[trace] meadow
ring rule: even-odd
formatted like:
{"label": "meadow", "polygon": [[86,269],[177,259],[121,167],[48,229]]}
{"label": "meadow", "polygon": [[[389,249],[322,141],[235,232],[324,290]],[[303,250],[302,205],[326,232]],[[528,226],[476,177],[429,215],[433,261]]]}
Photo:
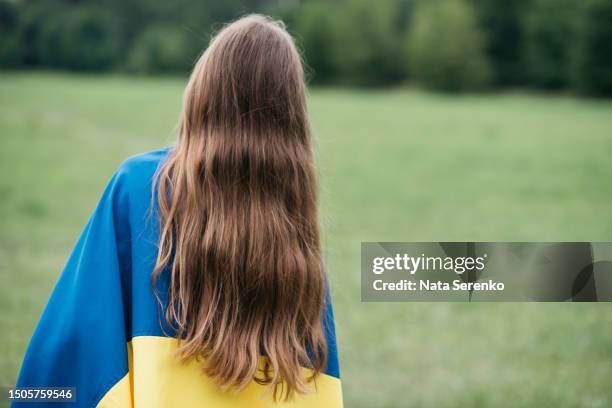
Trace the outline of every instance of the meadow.
{"label": "meadow", "polygon": [[[361,241],[612,241],[612,102],[516,92],[456,96],[428,93],[413,89],[362,90],[314,88],[309,100],[321,180],[324,247],[334,299],[346,407],[382,408],[401,407],[612,407],[612,304],[526,303],[364,303],[360,301],[359,245]],[[72,247],[111,174],[126,157],[172,143],[185,79],[1,72],[0,85],[0,386],[13,385],[30,335]]]}

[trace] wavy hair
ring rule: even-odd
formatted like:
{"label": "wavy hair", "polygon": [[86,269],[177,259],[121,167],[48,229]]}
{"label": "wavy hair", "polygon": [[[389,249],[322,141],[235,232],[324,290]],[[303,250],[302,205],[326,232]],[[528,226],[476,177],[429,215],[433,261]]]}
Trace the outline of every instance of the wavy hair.
{"label": "wavy hair", "polygon": [[178,354],[182,360],[197,359],[205,373],[224,389],[241,390],[253,380],[266,385],[274,399],[290,399],[297,393],[308,393],[312,389],[309,383],[325,368],[327,352],[322,319],[325,294],[325,279],[321,260],[317,186],[306,103],[304,74],[299,53],[282,23],[252,14],[221,29],[196,64],[185,91],[177,144],[159,171],[156,185],[160,216],[159,252],[153,275],[154,284],[165,270],[170,275],[165,319],[175,328],[179,344]]}

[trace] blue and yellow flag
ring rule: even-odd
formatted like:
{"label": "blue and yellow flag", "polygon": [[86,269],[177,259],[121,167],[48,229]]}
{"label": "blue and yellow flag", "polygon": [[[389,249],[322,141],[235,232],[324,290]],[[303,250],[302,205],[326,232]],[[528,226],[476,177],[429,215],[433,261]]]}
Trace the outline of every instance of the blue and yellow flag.
{"label": "blue and yellow flag", "polygon": [[130,158],[122,164],[110,181],[78,241],[43,313],[26,353],[16,387],[75,387],[76,403],[13,403],[14,407],[60,406],[79,407],[179,407],[183,408],[200,407],[341,407],[342,399],[332,307],[328,299],[324,318],[329,352],[327,370],[315,381],[313,393],[285,403],[276,403],[264,395],[265,387],[254,382],[240,393],[224,392],[203,374],[196,362],[184,364],[177,361],[174,354],[178,344],[170,327],[165,327],[151,287],[151,274],[156,261],[159,226],[152,203],[152,186],[155,172],[170,150],[164,149]]}

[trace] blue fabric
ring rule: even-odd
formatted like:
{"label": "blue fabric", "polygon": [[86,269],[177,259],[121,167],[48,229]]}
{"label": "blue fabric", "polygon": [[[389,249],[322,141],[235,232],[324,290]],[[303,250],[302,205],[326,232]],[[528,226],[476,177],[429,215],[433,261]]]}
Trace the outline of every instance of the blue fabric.
{"label": "blue fabric", "polygon": [[[128,373],[127,342],[137,336],[173,336],[172,330],[163,323],[151,286],[151,274],[156,260],[159,231],[153,181],[155,172],[168,153],[170,148],[166,148],[132,157],[124,162],[111,179],[75,247],[45,309],[27,350],[16,387],[48,387],[53,386],[76,387],[77,403],[14,403],[12,407],[94,407],[111,387]],[[327,374],[339,377],[338,363],[332,307],[328,300],[325,315],[326,329],[329,351]],[[162,289],[168,283],[160,279]]]}

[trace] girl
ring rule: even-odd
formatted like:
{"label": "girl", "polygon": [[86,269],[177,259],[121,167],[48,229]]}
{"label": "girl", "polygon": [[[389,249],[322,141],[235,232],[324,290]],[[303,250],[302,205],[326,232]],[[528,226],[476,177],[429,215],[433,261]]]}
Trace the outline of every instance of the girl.
{"label": "girl", "polygon": [[342,403],[332,311],[321,260],[317,191],[301,61],[293,41],[281,23],[259,16],[247,16],[222,29],[198,61],[186,88],[176,147],[134,156],[122,164],[111,180],[79,240],[39,322],[24,360],[17,387],[73,387],[75,400],[68,407],[266,407],[270,406],[339,407]]}

